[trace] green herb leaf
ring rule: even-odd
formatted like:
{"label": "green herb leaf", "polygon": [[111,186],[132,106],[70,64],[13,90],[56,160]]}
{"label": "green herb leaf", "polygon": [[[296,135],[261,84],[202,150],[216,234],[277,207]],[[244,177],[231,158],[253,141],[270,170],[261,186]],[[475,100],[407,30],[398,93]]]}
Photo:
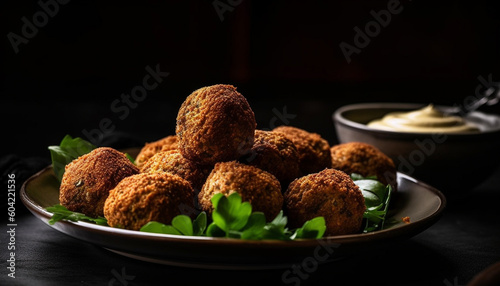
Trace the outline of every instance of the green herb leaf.
{"label": "green herb leaf", "polygon": [[381,229],[383,229],[385,222],[389,206],[390,200],[391,200],[392,192],[392,187],[391,185],[387,185],[386,189],[387,191],[387,195],[384,202],[384,211],[383,218],[381,224]]}
{"label": "green herb leaf", "polygon": [[361,190],[365,200],[365,204],[367,208],[380,205],[382,202],[382,200],[375,194],[371,192],[363,190]]}
{"label": "green herb leaf", "polygon": [[206,232],[207,236],[212,237],[223,237],[227,236],[225,231],[218,227],[216,223],[215,225],[215,222],[212,222],[208,227]]}
{"label": "green herb leaf", "polygon": [[322,238],[326,229],[325,221],[323,217],[318,217],[306,222],[303,227],[292,232],[286,228],[287,218],[282,211],[270,222],[266,224],[266,218],[263,212],[252,212],[251,205],[247,202],[243,202],[238,193],[233,193],[227,197],[220,193],[212,196],[211,200],[215,208],[212,213],[212,222],[207,226],[207,216],[205,212],[200,213],[193,222],[187,215],[177,215],[172,221],[172,225],[166,225],[156,222],[150,222],[141,228],[141,231],[170,234],[183,235],[203,235],[206,229],[206,236],[256,240],[267,239],[290,240],[294,239],[315,238]]}
{"label": "green herb leaf", "polygon": [[58,204],[51,207],[47,207],[46,210],[54,214],[52,216],[48,224],[52,225],[61,220],[66,220],[75,222],[80,221],[93,222],[99,225],[108,226],[106,218],[102,217],[95,218],[87,216],[81,213],[75,212],[69,210],[65,207],[59,204]]}
{"label": "green herb leaf", "polygon": [[260,212],[253,212],[250,216],[247,223],[243,229],[242,230],[241,238],[244,239],[255,239],[253,240],[261,239],[263,231],[264,231],[264,227],[266,224],[266,219],[264,213]]}
{"label": "green herb leaf", "polygon": [[219,228],[223,229],[227,234],[231,231],[239,231],[246,225],[249,218],[252,212],[252,208],[249,202],[242,202],[241,196],[235,192],[228,196],[229,197],[223,196],[218,200],[217,205],[212,214],[212,218]]}
{"label": "green herb leaf", "polygon": [[283,215],[283,211],[280,211],[276,217],[269,223],[264,226],[264,229],[262,237],[264,239],[290,240],[291,232],[290,233],[286,227],[287,221],[287,217]]}
{"label": "green herb leaf", "polygon": [[155,221],[151,221],[146,224],[142,227],[141,227],[140,231],[144,232],[157,233],[165,234],[182,235],[182,233],[176,229],[176,228],[171,225],[166,225]]}
{"label": "green herb leaf", "polygon": [[287,229],[283,228],[282,228],[274,224],[273,224],[268,223],[264,228],[263,234],[262,235],[262,239],[286,240],[291,240],[291,234]]}
{"label": "green herb leaf", "polygon": [[212,205],[213,203],[213,207],[215,210],[218,206],[218,203],[222,197],[225,197],[224,194],[220,193],[216,193],[218,194],[214,194],[211,199]]}
{"label": "green herb leaf", "polygon": [[269,223],[273,225],[274,225],[279,228],[284,230],[288,222],[287,217],[283,215],[283,211],[281,210],[275,218]]}
{"label": "green herb leaf", "polygon": [[131,162],[134,164],[135,164],[135,160],[130,154],[126,153],[125,154],[125,155],[130,161]]}
{"label": "green herb leaf", "polygon": [[65,166],[75,159],[83,155],[88,153],[97,147],[87,141],[78,137],[73,139],[70,135],[66,135],[62,140],[59,146],[49,146],[48,149],[50,150],[52,163],[54,171],[58,180],[61,181],[65,170]]}
{"label": "green herb leaf", "polygon": [[355,183],[360,188],[365,200],[366,210],[363,216],[365,226],[363,232],[369,232],[383,229],[392,191],[392,187],[389,185],[385,186],[374,178],[372,177],[365,178],[358,174],[353,173],[351,176]]}
{"label": "green herb leaf", "polygon": [[207,216],[205,212],[201,212],[193,222],[193,235],[198,236],[199,236],[203,235],[206,229],[207,225]]}
{"label": "green herb leaf", "polygon": [[375,175],[365,177],[357,173],[352,173],[350,176],[353,181],[367,179],[377,180],[377,176]]}
{"label": "green herb leaf", "polygon": [[193,222],[190,217],[186,215],[178,215],[172,219],[171,225],[165,225],[165,224],[153,221],[149,222],[142,227],[141,227],[140,231],[146,232],[167,234],[195,236],[203,236],[206,226],[207,221],[205,212],[201,212]]}
{"label": "green herb leaf", "polygon": [[370,192],[374,194],[378,197],[379,197],[381,201],[385,199],[385,197],[387,194],[386,186],[381,183],[381,182],[371,179],[364,179],[360,180],[356,180],[355,183],[362,190]]}
{"label": "green herb leaf", "polygon": [[216,207],[212,215],[214,221],[209,227],[207,231],[207,235],[222,236],[234,238],[249,239],[266,239],[289,240],[297,238],[319,238],[323,236],[326,229],[325,221],[323,217],[316,218],[305,223],[303,227],[294,233],[290,231],[286,228],[287,222],[287,217],[283,215],[283,211],[280,211],[278,215],[270,222],[266,223],[265,215],[260,212],[255,212],[251,213],[251,205],[245,206],[246,202],[242,203],[239,194],[234,193],[227,197],[213,197],[212,201]]}
{"label": "green herb leaf", "polygon": [[369,232],[383,229],[386,217],[392,192],[392,187],[389,185],[385,186],[380,182],[372,178],[365,178],[357,174],[351,174],[351,178],[353,178],[354,183],[359,187],[364,197],[366,209],[363,215],[364,220],[364,227],[363,232]]}
{"label": "green herb leaf", "polygon": [[178,215],[172,219],[172,226],[180,232],[181,234],[190,236],[193,235],[193,225],[191,219],[191,218],[186,215]]}
{"label": "green herb leaf", "polygon": [[305,222],[303,226],[295,231],[296,232],[292,235],[291,239],[316,239],[321,238],[324,234],[326,230],[326,225],[324,217],[317,217]]}

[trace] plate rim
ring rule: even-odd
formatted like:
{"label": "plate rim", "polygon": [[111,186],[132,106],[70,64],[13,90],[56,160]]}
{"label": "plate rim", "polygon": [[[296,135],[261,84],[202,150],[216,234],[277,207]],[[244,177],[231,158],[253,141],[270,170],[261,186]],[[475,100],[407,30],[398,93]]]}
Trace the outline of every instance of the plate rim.
{"label": "plate rim", "polygon": [[[363,242],[368,239],[373,240],[383,239],[389,237],[398,237],[406,233],[406,230],[416,228],[415,225],[422,226],[424,230],[436,222],[442,214],[446,207],[447,201],[443,193],[434,187],[403,173],[397,172],[397,176],[410,181],[425,188],[439,198],[440,202],[438,207],[434,212],[423,218],[409,224],[402,225],[395,228],[390,228],[368,233],[328,236],[318,239],[303,239],[291,241],[271,240],[247,240],[213,237],[191,236],[186,236],[162,234],[150,233],[102,226],[86,222],[59,221],[57,224],[62,224],[66,227],[84,228],[88,228],[98,232],[104,232],[115,235],[129,235],[135,238],[146,238],[154,240],[166,240],[187,242],[191,241],[211,243],[216,243],[244,245],[256,245],[260,246],[269,245],[275,247],[278,245],[291,244],[295,246],[312,244],[317,245],[318,240],[330,243],[354,243]],[[52,228],[71,236],[72,235],[62,231],[58,228],[48,224],[51,214],[34,201],[26,192],[26,188],[28,184],[46,172],[50,172],[53,165],[49,165],[44,168],[27,179],[22,185],[20,191],[20,196],[21,200],[31,213],[48,225]]]}

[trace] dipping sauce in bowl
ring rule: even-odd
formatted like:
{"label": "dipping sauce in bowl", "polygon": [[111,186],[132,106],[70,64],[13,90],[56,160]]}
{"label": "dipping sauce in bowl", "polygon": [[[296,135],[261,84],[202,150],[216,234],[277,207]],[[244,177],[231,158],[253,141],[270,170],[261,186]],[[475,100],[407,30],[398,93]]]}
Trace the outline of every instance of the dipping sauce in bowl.
{"label": "dipping sauce in bowl", "polygon": [[432,133],[475,133],[480,132],[480,129],[474,124],[467,121],[461,117],[446,114],[437,109],[432,104],[423,108],[408,112],[393,112],[386,114],[383,118],[379,119],[373,120],[367,124],[369,127],[383,130],[405,132]]}
{"label": "dipping sauce in bowl", "polygon": [[[422,104],[402,103],[379,103],[362,103],[346,105],[339,108],[333,113],[333,119],[339,143],[354,142],[363,142],[373,145],[393,160],[398,172],[404,173],[430,184],[448,194],[461,195],[479,185],[500,167],[500,115],[474,111],[458,116],[454,116],[457,109],[451,106],[442,106],[430,107]],[[380,127],[371,126],[370,123],[384,121],[386,115],[390,122]]]}

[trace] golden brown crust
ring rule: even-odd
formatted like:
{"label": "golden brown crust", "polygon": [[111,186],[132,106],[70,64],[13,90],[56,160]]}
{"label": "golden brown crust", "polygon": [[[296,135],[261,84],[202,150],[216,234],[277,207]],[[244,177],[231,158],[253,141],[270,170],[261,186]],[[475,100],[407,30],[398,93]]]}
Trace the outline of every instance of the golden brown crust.
{"label": "golden brown crust", "polygon": [[255,167],[232,161],[217,163],[207,179],[198,197],[201,208],[211,214],[213,206],[211,200],[212,196],[218,193],[221,193],[227,196],[234,192],[239,193],[243,201],[247,201],[251,203],[253,211],[259,211],[264,213],[268,221],[273,220],[283,207],[283,198],[279,181],[270,173]]}
{"label": "golden brown crust", "polygon": [[189,182],[194,189],[199,191],[211,170],[211,167],[205,166],[200,166],[182,156],[179,150],[171,150],[169,151],[162,151],[157,153],[144,163],[141,169],[140,168],[141,173],[146,173],[167,172],[181,177]]}
{"label": "golden brown crust", "polygon": [[301,176],[299,165],[299,154],[293,142],[280,133],[271,131],[256,130],[254,144],[249,154],[239,160],[243,163],[254,166],[269,172],[275,176],[280,181],[281,187],[285,190],[290,182]]}
{"label": "golden brown crust", "polygon": [[194,195],[190,183],[176,175],[168,173],[141,173],[123,179],[115,188],[111,190],[108,198],[105,203],[104,210],[104,214],[110,226],[114,227],[134,230],[138,230],[147,223],[151,221],[155,221],[166,224],[170,224],[172,219],[177,215],[182,214],[181,209],[194,209],[193,197]]}
{"label": "golden brown crust", "polygon": [[384,184],[391,184],[395,191],[397,187],[396,170],[394,162],[377,148],[369,144],[360,142],[350,142],[347,143],[336,145],[331,148],[332,168],[341,170],[348,174],[357,173],[365,177],[375,175],[380,182]]}
{"label": "golden brown crust", "polygon": [[177,150],[178,146],[178,137],[175,135],[170,135],[159,140],[145,144],[135,159],[135,163],[140,169],[144,163],[155,154],[161,151]]}
{"label": "golden brown crust", "polygon": [[365,208],[364,198],[358,187],[347,174],[341,171],[330,169],[326,169],[318,173],[310,174],[295,180],[289,186],[284,195],[285,205],[289,221],[290,227],[301,227],[305,222],[318,216],[324,216],[326,224],[326,230],[325,235],[339,235],[356,233],[360,231],[363,215]]}
{"label": "golden brown crust", "polygon": [[299,156],[300,169],[303,175],[314,173],[331,167],[331,159],[329,143],[318,134],[309,132],[299,128],[290,126],[278,126],[273,131],[284,134],[288,139],[292,141],[298,150]]}
{"label": "golden brown crust", "polygon": [[219,84],[198,89],[189,95],[180,107],[177,118],[176,134],[179,138],[179,148],[183,156],[201,165],[212,165],[217,162],[234,160],[249,151],[253,144],[256,123],[255,116],[246,99],[233,86]]}
{"label": "golden brown crust", "polygon": [[65,167],[65,172],[62,179],[59,197],[60,203],[71,211],[80,212],[92,217],[103,216],[103,211],[104,203],[111,189],[115,187],[123,178],[139,173],[138,168],[122,153],[114,149],[106,147],[100,147],[74,160]]}

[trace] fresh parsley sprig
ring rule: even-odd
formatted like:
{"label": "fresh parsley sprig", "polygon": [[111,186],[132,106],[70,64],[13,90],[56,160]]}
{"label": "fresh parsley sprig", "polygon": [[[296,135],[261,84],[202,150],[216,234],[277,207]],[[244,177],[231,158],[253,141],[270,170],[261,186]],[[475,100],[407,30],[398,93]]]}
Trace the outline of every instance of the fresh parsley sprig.
{"label": "fresh parsley sprig", "polygon": [[73,138],[69,135],[66,135],[58,146],[49,146],[48,149],[50,150],[53,169],[55,173],[58,180],[61,181],[65,170],[65,166],[75,159],[79,157],[92,151],[97,147],[85,140],[79,137]]}
{"label": "fresh parsley sprig", "polygon": [[387,214],[392,193],[392,189],[391,185],[384,185],[373,176],[366,178],[354,173],[350,175],[354,182],[360,189],[364,197],[366,209],[363,216],[364,220],[363,231],[365,233],[383,229]]}
{"label": "fresh parsley sprig", "polygon": [[[89,142],[79,137],[74,138],[70,135],[66,135],[62,140],[59,145],[49,146],[48,148],[50,152],[53,169],[56,176],[59,181],[62,181],[62,178],[65,171],[65,166],[71,162],[75,159],[88,153],[98,147]],[[135,163],[134,158],[129,154],[125,152],[125,156],[133,163]]]}
{"label": "fresh parsley sprig", "polygon": [[108,226],[106,218],[102,217],[95,218],[87,216],[81,213],[75,212],[69,210],[65,207],[58,204],[51,207],[47,207],[46,210],[54,214],[48,222],[51,226],[52,225],[59,221],[63,220],[74,221],[72,222],[82,221],[93,222],[99,225]]}
{"label": "fresh parsley sprig", "polygon": [[310,238],[321,238],[326,230],[325,221],[323,217],[317,217],[308,221],[300,228],[291,231],[286,227],[287,221],[287,217],[283,215],[282,210],[271,222],[267,223],[265,216],[262,212],[252,212],[252,205],[248,202],[242,202],[241,196],[237,193],[233,193],[227,197],[220,193],[215,195],[211,198],[214,208],[212,215],[212,221],[207,227],[207,218],[205,212],[200,213],[192,223],[189,217],[182,215],[176,216],[172,221],[172,225],[167,225],[156,222],[150,222],[141,228],[141,231],[157,233],[183,235],[201,235],[213,237],[221,237],[254,240],[270,239],[283,240],[290,240]]}
{"label": "fresh parsley sprig", "polygon": [[140,231],[146,232],[168,234],[179,235],[196,236],[200,236],[205,235],[205,232],[207,224],[207,216],[205,212],[201,212],[193,222],[190,217],[186,215],[178,215],[172,219],[171,225],[167,225],[154,221],[149,222],[142,227]]}

